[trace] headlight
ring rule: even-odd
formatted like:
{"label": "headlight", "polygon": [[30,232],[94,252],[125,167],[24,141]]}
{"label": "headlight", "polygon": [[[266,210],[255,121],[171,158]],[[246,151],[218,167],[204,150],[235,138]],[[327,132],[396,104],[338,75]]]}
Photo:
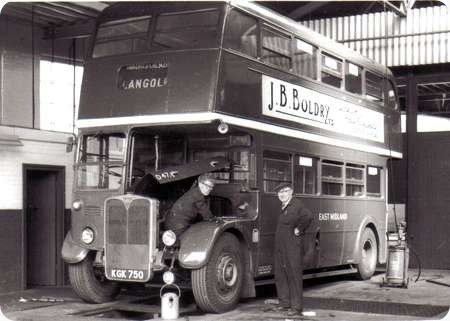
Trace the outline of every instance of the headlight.
{"label": "headlight", "polygon": [[79,211],[82,207],[83,204],[81,200],[75,200],[72,204],[72,208],[77,211]]}
{"label": "headlight", "polygon": [[164,244],[165,245],[170,247],[170,246],[174,245],[176,241],[176,237],[175,233],[171,230],[168,230],[164,232],[162,236],[162,240]]}
{"label": "headlight", "polygon": [[171,271],[167,271],[163,273],[163,280],[165,284],[173,284],[175,280],[175,275]]}
{"label": "headlight", "polygon": [[87,227],[82,231],[81,235],[81,239],[84,243],[89,244],[91,244],[94,240],[94,232],[91,228]]}

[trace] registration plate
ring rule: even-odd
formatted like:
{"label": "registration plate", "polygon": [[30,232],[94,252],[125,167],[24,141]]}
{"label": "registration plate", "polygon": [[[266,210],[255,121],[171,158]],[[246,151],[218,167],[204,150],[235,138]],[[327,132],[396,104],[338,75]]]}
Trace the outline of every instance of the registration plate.
{"label": "registration plate", "polygon": [[147,275],[146,271],[142,270],[128,269],[118,269],[112,268],[110,272],[112,272],[110,274],[112,279],[126,280],[137,281],[143,280],[145,279]]}

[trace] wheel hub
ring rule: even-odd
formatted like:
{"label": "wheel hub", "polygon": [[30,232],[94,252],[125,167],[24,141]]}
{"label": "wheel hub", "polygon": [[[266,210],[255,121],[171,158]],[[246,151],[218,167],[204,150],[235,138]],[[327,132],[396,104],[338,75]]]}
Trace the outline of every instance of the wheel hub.
{"label": "wheel hub", "polygon": [[364,258],[366,257],[370,257],[372,253],[372,245],[370,241],[368,239],[364,244],[362,254]]}
{"label": "wheel hub", "polygon": [[218,268],[218,279],[220,286],[222,289],[226,288],[230,288],[234,286],[236,283],[238,277],[237,274],[238,273],[237,268],[235,261],[231,256],[227,255],[222,257],[219,263]]}

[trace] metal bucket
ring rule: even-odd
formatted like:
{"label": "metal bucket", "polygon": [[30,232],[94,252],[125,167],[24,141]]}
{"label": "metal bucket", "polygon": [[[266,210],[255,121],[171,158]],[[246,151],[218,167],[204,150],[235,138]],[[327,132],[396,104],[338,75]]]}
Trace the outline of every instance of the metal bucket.
{"label": "metal bucket", "polygon": [[[161,287],[160,291],[161,303],[161,318],[164,320],[173,320],[178,319],[179,315],[179,298],[181,297],[181,293],[180,289],[177,285],[173,284],[166,284]],[[162,294],[164,288],[169,285],[176,287],[178,291],[178,295],[173,292],[169,292]]]}

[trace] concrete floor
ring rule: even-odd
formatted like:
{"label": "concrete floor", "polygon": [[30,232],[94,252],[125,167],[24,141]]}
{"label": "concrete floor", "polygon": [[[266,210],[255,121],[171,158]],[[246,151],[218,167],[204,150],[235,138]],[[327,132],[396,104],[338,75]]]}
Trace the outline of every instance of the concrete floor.
{"label": "concrete floor", "polygon": [[[446,317],[450,304],[450,270],[429,270],[423,271],[418,282],[414,282],[417,276],[417,270],[409,270],[410,281],[407,289],[402,288],[380,287],[384,274],[379,274],[366,281],[357,281],[350,276],[331,277],[305,281],[305,310],[315,312],[314,316],[303,317],[302,320],[362,320],[366,321],[389,320],[437,320]],[[62,288],[47,288],[33,289],[5,295],[0,295],[0,306],[3,313],[8,319],[16,321],[30,321],[65,320],[69,321],[138,320],[160,320],[152,312],[159,313],[159,301],[157,291],[153,290],[153,298],[147,299],[150,305],[140,305],[148,314],[135,315],[113,312],[106,312],[91,316],[81,316],[77,314],[83,311],[91,311],[100,307],[109,308],[112,304],[94,305],[83,303],[68,286]],[[196,310],[189,295],[184,295],[181,299],[182,306],[187,313],[181,314],[179,320],[205,321],[258,320],[295,320],[277,312],[263,312],[268,307],[267,303],[277,298],[273,285],[258,288],[256,299],[249,299],[241,302],[235,310],[222,314],[203,314]],[[126,300],[139,298],[140,293],[133,292],[121,294],[121,304]],[[430,280],[444,283],[438,284],[429,282]]]}

